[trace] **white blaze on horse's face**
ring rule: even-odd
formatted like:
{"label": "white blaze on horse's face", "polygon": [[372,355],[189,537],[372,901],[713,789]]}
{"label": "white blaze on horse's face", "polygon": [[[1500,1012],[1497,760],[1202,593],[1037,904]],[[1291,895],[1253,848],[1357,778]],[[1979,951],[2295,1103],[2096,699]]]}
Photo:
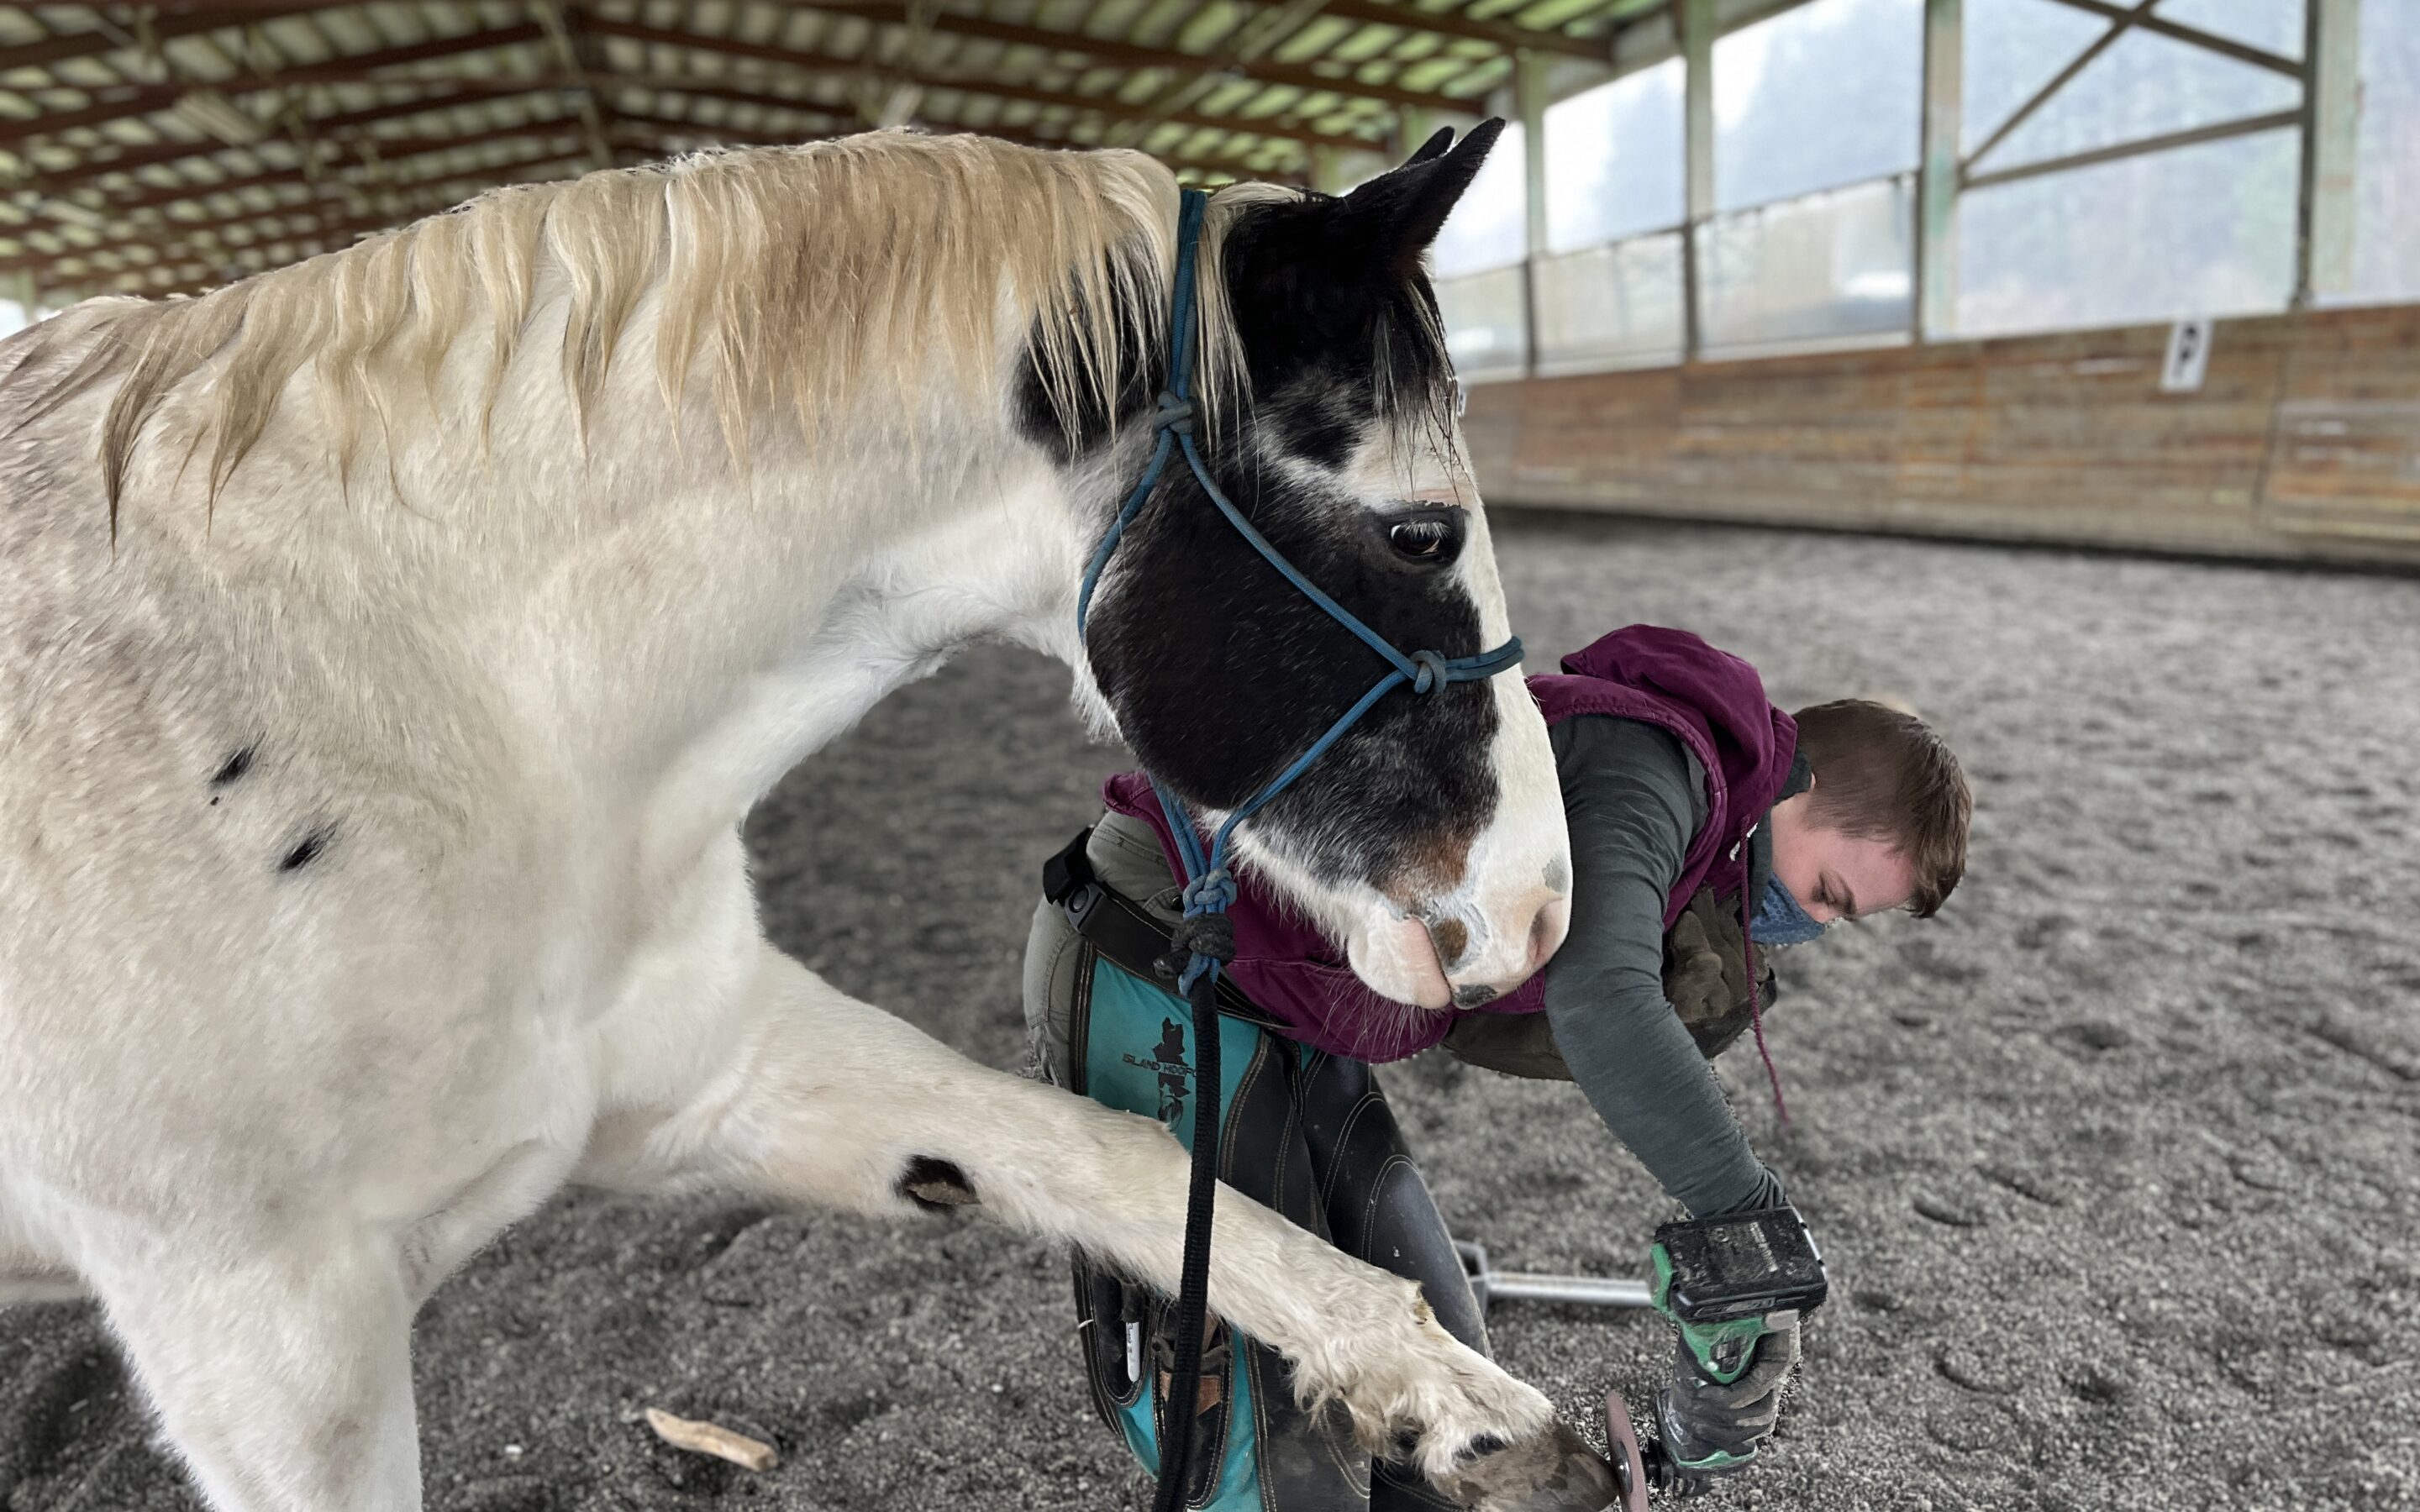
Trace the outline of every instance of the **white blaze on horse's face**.
{"label": "white blaze on horse's face", "polygon": [[[1239,400],[1201,428],[1200,450],[1219,488],[1297,569],[1401,652],[1468,657],[1505,643],[1511,632],[1478,495],[1462,462],[1452,381],[1420,255],[1494,137],[1484,130],[1444,157],[1419,160],[1340,199],[1250,191],[1213,203],[1204,350],[1230,340]],[[1481,1004],[1521,983],[1562,939],[1570,871],[1558,784],[1543,720],[1514,671],[1484,681],[1388,693],[1292,784],[1238,829],[1239,854],[1343,944],[1357,974],[1385,996],[1432,1009]],[[1388,671],[1388,664],[1254,553],[1186,469],[1172,469],[1122,541],[1092,608],[1089,667],[1124,735],[1158,779],[1211,823],[1249,803]],[[1130,449],[1148,425],[1139,395],[1119,417]]]}
{"label": "white blaze on horse's face", "polygon": [[[1251,847],[1254,862],[1318,914],[1363,981],[1388,997],[1429,1009],[1478,1006],[1509,993],[1543,965],[1563,940],[1569,921],[1570,855],[1560,793],[1544,725],[1517,671],[1500,674],[1484,685],[1496,717],[1484,761],[1497,795],[1489,821],[1459,849],[1435,851],[1361,887],[1326,887],[1270,844]],[[1463,454],[1458,435],[1450,447],[1406,446],[1384,432],[1358,447],[1347,467],[1331,471],[1294,458],[1285,465],[1304,485],[1349,497],[1392,550],[1413,559],[1458,542],[1447,573],[1476,611],[1481,644],[1500,645],[1512,635],[1483,511],[1468,472],[1450,460]]]}

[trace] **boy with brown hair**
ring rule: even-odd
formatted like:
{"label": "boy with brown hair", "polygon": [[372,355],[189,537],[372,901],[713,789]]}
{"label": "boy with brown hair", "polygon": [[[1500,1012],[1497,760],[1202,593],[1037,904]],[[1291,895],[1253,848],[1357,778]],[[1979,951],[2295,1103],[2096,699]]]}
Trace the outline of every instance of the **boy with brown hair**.
{"label": "boy with brown hair", "polygon": [[[1426,918],[1440,969],[1424,1002],[1395,1004],[1360,986],[1337,947],[1240,874],[1233,919],[1237,951],[1221,980],[1225,1180],[1354,1254],[1419,1282],[1441,1325],[1483,1351],[1486,1331],[1452,1245],[1369,1068],[1440,1044],[1465,1060],[1522,1075],[1570,1078],[1671,1197],[1697,1218],[1789,1209],[1778,1180],[1753,1154],[1706,1062],[1761,1020],[1774,991],[1766,951],[1817,938],[1830,923],[1902,908],[1931,918],[1962,875],[1972,797],[1953,753],[1919,718],[1875,702],[1839,701],[1788,715],[1769,704],[1755,669],[1683,630],[1630,625],[1528,681],[1549,723],[1572,840],[1571,921],[1567,941],[1532,981],[1499,1002],[1453,1002],[1444,978],[1475,921]],[[1177,918],[1178,847],[1143,773],[1110,779],[1103,822],[1053,861],[1027,961],[1027,1010],[1046,1072],[1061,1085],[1187,1130],[1192,1015],[1153,967]],[[1399,1467],[1362,1459],[1296,1412],[1275,1356],[1231,1340],[1204,1379],[1194,1442],[1224,1448],[1196,1455],[1197,1506],[1299,1512],[1450,1505]],[[1684,1479],[1707,1480],[1745,1465],[1772,1428],[1798,1352],[1796,1314],[1767,1317],[1745,1360],[1712,1370],[1684,1336],[1662,1413],[1664,1456]],[[1155,1458],[1165,1390],[1160,1303],[1078,1269],[1095,1402],[1147,1463]]]}

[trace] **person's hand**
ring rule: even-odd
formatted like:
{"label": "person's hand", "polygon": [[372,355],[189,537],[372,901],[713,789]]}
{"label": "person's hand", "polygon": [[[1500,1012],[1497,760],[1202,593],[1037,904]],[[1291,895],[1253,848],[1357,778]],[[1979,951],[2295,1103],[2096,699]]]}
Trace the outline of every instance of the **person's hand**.
{"label": "person's hand", "polygon": [[1682,1323],[1672,1380],[1658,1403],[1663,1453],[1674,1478],[1671,1491],[1685,1498],[1751,1463],[1761,1443],[1774,1432],[1783,1394],[1800,1360],[1799,1314],[1783,1312],[1709,1329]]}

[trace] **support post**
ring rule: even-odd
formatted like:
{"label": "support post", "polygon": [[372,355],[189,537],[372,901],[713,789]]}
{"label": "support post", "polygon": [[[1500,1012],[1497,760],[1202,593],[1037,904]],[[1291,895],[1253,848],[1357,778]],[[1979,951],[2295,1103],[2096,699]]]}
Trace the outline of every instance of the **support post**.
{"label": "support post", "polygon": [[2360,102],[2359,47],[2360,0],[2307,0],[2303,146],[2294,305],[2298,308],[2345,298],[2354,292],[2358,204],[2357,162]]}
{"label": "support post", "polygon": [[1525,49],[1515,56],[1515,107],[1522,127],[1525,177],[1525,254],[1522,265],[1525,323],[1524,365],[1527,376],[1536,377],[1539,369],[1540,311],[1538,260],[1547,250],[1546,165],[1544,116],[1547,102],[1547,54]]}
{"label": "support post", "polygon": [[1685,197],[1682,241],[1684,308],[1684,363],[1701,357],[1705,344],[1699,257],[1700,231],[1714,210],[1713,49],[1719,26],[1716,0],[1681,0],[1676,12],[1685,69],[1684,110]]}
{"label": "support post", "polygon": [[1962,0],[1926,0],[1921,159],[1915,246],[1914,338],[1919,343],[1942,339],[1955,327],[1958,208],[1962,174],[1960,147],[1962,117]]}

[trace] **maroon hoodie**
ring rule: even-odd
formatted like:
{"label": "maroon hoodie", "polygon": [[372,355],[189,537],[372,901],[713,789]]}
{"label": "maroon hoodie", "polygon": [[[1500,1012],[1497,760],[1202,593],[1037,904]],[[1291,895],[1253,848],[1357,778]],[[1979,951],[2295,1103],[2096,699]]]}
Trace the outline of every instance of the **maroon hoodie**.
{"label": "maroon hoodie", "polygon": [[[1663,924],[1668,930],[1701,887],[1743,899],[1743,925],[1755,910],[1745,897],[1749,865],[1747,837],[1769,810],[1789,778],[1797,742],[1794,721],[1768,702],[1755,669],[1684,630],[1634,625],[1613,632],[1562,661],[1562,675],[1529,676],[1527,683],[1549,726],[1590,714],[1636,719],[1670,733],[1695,757],[1705,775],[1706,819],[1695,836],[1668,896]],[[1334,1054],[1373,1063],[1405,1057],[1442,1041],[1456,1014],[1388,1000],[1364,986],[1345,964],[1345,953],[1244,870],[1236,873],[1238,895],[1227,913],[1234,924],[1237,956],[1224,970],[1257,1006],[1285,1025],[1291,1037]],[[1109,779],[1103,791],[1108,808],[1144,820],[1157,835],[1173,873],[1182,875],[1182,862],[1146,773],[1129,772]],[[1544,1008],[1544,972],[1481,1012],[1529,1012]]]}

